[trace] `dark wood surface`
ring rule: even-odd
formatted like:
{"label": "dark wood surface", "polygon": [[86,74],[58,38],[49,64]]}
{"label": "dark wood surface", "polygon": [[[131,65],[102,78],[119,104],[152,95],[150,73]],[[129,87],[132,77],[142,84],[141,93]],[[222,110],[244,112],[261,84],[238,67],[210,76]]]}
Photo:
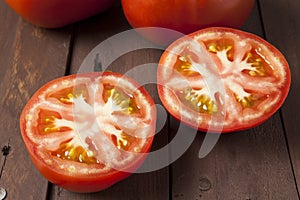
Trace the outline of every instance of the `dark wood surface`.
{"label": "dark wood surface", "polygon": [[[205,133],[198,133],[193,143],[185,153],[171,165],[159,170],[147,173],[134,174],[123,181],[104,191],[91,194],[79,194],[70,192],[50,183],[39,174],[31,162],[22,140],[19,129],[19,116],[23,107],[34,91],[47,82],[57,77],[76,73],[83,60],[93,48],[107,38],[130,28],[123,15],[120,4],[116,3],[113,8],[99,15],[63,28],[50,30],[36,27],[26,22],[11,10],[4,2],[0,0],[0,95],[0,148],[9,148],[8,154],[0,154],[0,187],[6,188],[7,194],[6,199],[16,200],[21,199],[39,199],[58,200],[69,199],[134,200],[138,199],[161,200],[174,199],[178,200],[225,199],[241,200],[266,199],[275,200],[287,199],[291,200],[299,199],[300,169],[300,64],[300,0],[258,0],[250,17],[242,29],[251,32],[264,38],[277,47],[286,57],[290,65],[292,76],[292,83],[290,93],[283,107],[273,116],[263,124],[250,130],[222,135],[211,153],[203,159],[198,159],[198,152],[205,136]],[[124,73],[137,65],[145,63],[157,62],[162,52],[161,50],[148,49],[132,52],[122,56],[111,64],[110,70]],[[167,144],[177,130],[178,122],[171,117],[167,117],[167,122],[161,131],[155,136],[154,149],[158,149]],[[150,92],[156,103],[160,103],[155,85],[147,85],[146,89]]]}

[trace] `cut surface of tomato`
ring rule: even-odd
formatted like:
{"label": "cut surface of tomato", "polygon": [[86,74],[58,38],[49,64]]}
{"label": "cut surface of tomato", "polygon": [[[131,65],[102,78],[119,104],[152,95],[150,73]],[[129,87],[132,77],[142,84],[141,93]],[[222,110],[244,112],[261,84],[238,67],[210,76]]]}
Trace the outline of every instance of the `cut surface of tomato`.
{"label": "cut surface of tomato", "polygon": [[288,94],[291,80],[289,66],[283,55],[272,45],[258,36],[242,31],[230,28],[214,27],[201,30],[179,39],[169,46],[160,58],[158,69],[158,87],[159,95],[166,109],[176,118],[189,125],[202,131],[223,132],[229,132],[247,129],[262,123],[277,111],[283,103]]}
{"label": "cut surface of tomato", "polygon": [[31,157],[40,172],[50,181],[69,190],[77,192],[94,192],[104,189],[125,178],[133,172],[140,166],[150,150],[155,132],[156,112],[153,100],[147,92],[133,80],[119,74],[111,72],[94,73],[67,76],[51,81],[38,90],[28,102],[23,111],[20,118],[20,126],[23,139]]}

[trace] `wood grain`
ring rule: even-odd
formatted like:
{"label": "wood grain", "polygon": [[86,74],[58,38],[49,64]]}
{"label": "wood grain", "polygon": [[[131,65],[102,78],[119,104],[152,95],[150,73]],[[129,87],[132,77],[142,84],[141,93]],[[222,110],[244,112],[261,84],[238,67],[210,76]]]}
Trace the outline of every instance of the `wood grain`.
{"label": "wood grain", "polygon": [[287,99],[282,108],[282,115],[288,143],[292,164],[294,171],[296,180],[298,184],[298,189],[299,191],[300,177],[300,142],[299,129],[300,119],[299,115],[300,105],[300,67],[300,50],[299,52],[300,42],[299,38],[300,32],[300,1],[288,0],[279,0],[274,3],[274,1],[268,0],[260,1],[267,39],[279,49],[285,56],[290,65],[292,80],[291,88]]}
{"label": "wood grain", "polygon": [[[12,50],[11,47],[10,47],[14,40],[14,34],[15,34],[18,22],[18,17],[8,9],[8,7],[2,0],[0,3],[0,12],[4,17],[0,17],[0,23],[3,24],[3,29],[5,30],[9,30],[2,33],[1,32],[0,39],[0,63],[1,63],[0,67],[1,71],[0,75],[0,79],[3,80],[5,76],[4,70],[8,65],[8,59],[10,55]],[[6,162],[6,156],[2,155],[2,151],[0,157],[0,187],[3,185],[4,179],[2,179],[2,175]],[[5,133],[3,133],[1,130],[0,147],[1,151],[2,150],[2,148],[8,144],[8,139],[7,137],[5,138],[1,135]],[[10,21],[16,22],[14,23],[6,23]],[[1,104],[0,111],[4,108],[2,108],[2,104]],[[0,90],[1,93],[4,90]]]}
{"label": "wood grain", "polygon": [[[0,21],[1,25],[0,36],[0,120],[0,150],[5,146],[10,146],[10,150],[6,156],[0,151],[0,186],[8,191],[7,199],[36,199],[61,200],[68,199],[135,200],[139,199],[160,200],[174,199],[179,200],[206,200],[223,199],[227,200],[274,199],[300,199],[297,184],[300,184],[300,137],[298,133],[300,121],[299,113],[300,107],[300,76],[299,62],[300,32],[300,0],[257,0],[255,7],[248,21],[242,29],[263,37],[276,46],[286,57],[290,65],[292,76],[292,83],[289,95],[281,110],[260,126],[244,131],[222,135],[217,144],[209,155],[202,159],[197,158],[206,133],[198,132],[194,141],[187,151],[171,165],[156,171],[145,173],[135,174],[106,190],[101,192],[89,194],[79,194],[70,192],[49,183],[39,173],[33,165],[23,143],[19,129],[19,116],[24,106],[33,93],[46,82],[66,74],[74,74],[78,72],[80,64],[92,49],[101,42],[114,35],[131,28],[122,13],[120,1],[117,1],[113,8],[99,15],[77,23],[68,27],[49,30],[36,27],[26,22],[17,15],[6,5],[4,1],[0,1]],[[140,66],[148,63],[157,63],[162,51],[155,49],[144,49],[134,51],[118,56],[107,69],[113,71],[121,73],[130,73],[133,78],[139,80],[145,75],[151,77],[156,75],[156,68],[145,69],[144,74],[133,70],[136,66]],[[179,126],[179,122],[163,112],[162,128],[156,135],[152,151],[162,148],[175,137]],[[157,92],[155,84],[145,84],[146,88],[157,104],[161,105]],[[194,134],[195,131],[187,128],[185,134]],[[119,46],[109,48],[108,52]],[[132,42],[133,47],[139,44]],[[112,53],[105,56],[116,56]]]}
{"label": "wood grain", "polygon": [[[0,86],[1,97],[0,102],[0,116],[1,120],[0,127],[0,148],[9,143],[11,149],[9,153],[6,157],[6,162],[1,175],[1,186],[7,190],[7,199],[44,199],[47,191],[47,180],[42,177],[33,165],[23,143],[19,129],[19,116],[23,107],[35,90],[48,81],[56,77],[64,75],[65,71],[66,60],[69,48],[70,32],[70,28],[59,30],[48,30],[35,27],[19,18],[2,0],[0,3],[0,11],[1,15],[0,22],[3,25],[1,29],[0,48],[0,59],[1,63],[0,68],[1,73],[0,77],[2,82]],[[3,157],[1,153],[1,161]]]}
{"label": "wood grain", "polygon": [[103,13],[102,13],[97,16],[91,18],[87,21],[82,22],[77,24],[75,28],[74,39],[74,46],[73,46],[70,74],[73,74],[78,72],[80,65],[91,50],[103,41],[112,36],[126,30],[130,28],[125,19],[121,10],[121,6],[119,1],[117,1],[112,8]]}
{"label": "wood grain", "polygon": [[209,155],[202,159],[198,159],[198,153],[204,137],[203,133],[198,133],[196,139],[187,152],[177,161],[172,165],[173,177],[173,183],[172,187],[174,199],[182,200],[187,199],[273,199],[284,199],[288,196],[291,199],[297,199],[297,193],[291,170],[289,163],[288,153],[285,147],[284,135],[282,134],[279,115],[278,113],[262,125],[250,130],[246,131],[222,135],[217,144]]}

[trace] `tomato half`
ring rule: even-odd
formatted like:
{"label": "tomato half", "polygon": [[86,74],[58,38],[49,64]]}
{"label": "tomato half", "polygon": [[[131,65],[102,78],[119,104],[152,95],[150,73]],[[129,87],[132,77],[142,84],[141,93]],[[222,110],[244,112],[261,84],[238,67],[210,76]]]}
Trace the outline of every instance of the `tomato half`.
{"label": "tomato half", "polygon": [[127,177],[141,165],[150,150],[155,132],[156,110],[152,99],[147,92],[134,81],[124,76],[111,72],[94,73],[66,76],[52,81],[40,88],[32,97],[24,108],[20,118],[20,128],[24,142],[37,169],[51,182],[71,191],[80,192],[93,192],[102,190]]}
{"label": "tomato half", "polygon": [[201,30],[179,39],[169,46],[163,54],[159,62],[158,71],[158,85],[159,95],[163,104],[174,117],[193,127],[203,131],[216,131],[229,132],[247,129],[262,123],[275,113],[283,103],[288,94],[290,86],[291,78],[288,63],[280,51],[263,39],[255,35],[235,29],[216,27]]}
{"label": "tomato half", "polygon": [[[202,28],[214,26],[222,26],[238,28],[242,26],[250,14],[254,4],[254,0],[226,0],[228,1],[220,0],[178,0],[174,1],[164,0],[122,0],[122,5],[125,16],[132,27],[136,28],[145,27],[159,27],[174,30],[184,34],[188,34]],[[157,35],[164,35],[161,33],[150,32],[152,33],[144,33],[142,34],[152,41],[165,44],[162,40],[166,40],[171,35],[167,34],[167,37]]]}
{"label": "tomato half", "polygon": [[36,0],[5,0],[10,7],[21,16],[25,19],[33,24],[43,27],[50,28],[55,28],[67,25],[80,20],[87,18],[103,11],[110,7],[113,4],[114,0],[51,0],[42,0],[44,1]]}

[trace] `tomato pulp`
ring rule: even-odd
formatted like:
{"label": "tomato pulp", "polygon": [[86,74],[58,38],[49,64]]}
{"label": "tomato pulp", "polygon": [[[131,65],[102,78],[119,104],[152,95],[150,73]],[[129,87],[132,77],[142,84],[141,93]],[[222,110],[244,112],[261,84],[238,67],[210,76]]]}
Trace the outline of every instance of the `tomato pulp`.
{"label": "tomato pulp", "polygon": [[191,126],[199,130],[206,131],[229,132],[247,129],[262,123],[277,111],[283,103],[288,94],[291,80],[290,72],[288,64],[286,60],[279,50],[263,39],[255,35],[235,29],[218,27],[202,29],[179,39],[169,46],[163,54],[159,62],[158,71],[158,91],[163,104],[166,108],[174,117]]}
{"label": "tomato pulp", "polygon": [[124,76],[111,72],[96,73],[66,76],[49,82],[38,90],[27,103],[22,112],[20,119],[20,128],[24,142],[33,161],[38,170],[51,182],[71,191],[80,192],[93,192],[102,190],[127,177],[141,165],[150,150],[155,132],[156,112],[153,100],[146,91],[134,81]]}

